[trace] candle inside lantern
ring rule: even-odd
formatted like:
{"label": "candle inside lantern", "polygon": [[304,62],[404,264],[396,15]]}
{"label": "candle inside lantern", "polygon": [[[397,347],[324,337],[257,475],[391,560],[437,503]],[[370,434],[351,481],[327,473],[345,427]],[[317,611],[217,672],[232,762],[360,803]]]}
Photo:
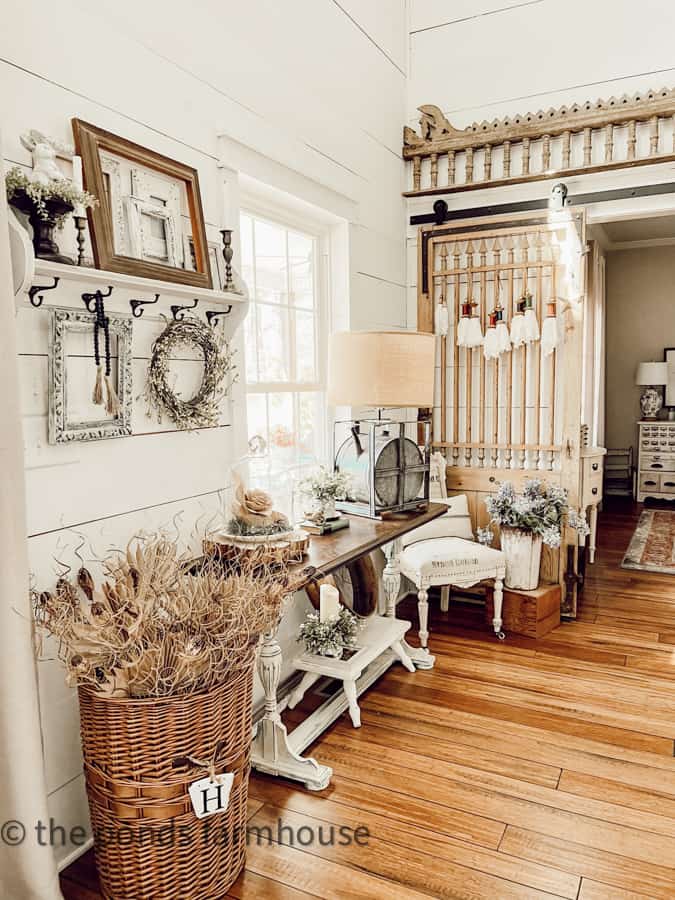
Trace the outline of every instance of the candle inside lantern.
{"label": "candle inside lantern", "polygon": [[[78,155],[74,155],[72,159],[72,165],[73,169],[72,182],[75,189],[81,192],[83,191],[83,181],[82,158]],[[75,217],[84,217],[85,213],[84,207],[80,204],[76,204],[73,213]]]}
{"label": "candle inside lantern", "polygon": [[340,610],[340,605],[339,591],[334,586],[327,584],[320,585],[320,621],[323,623],[338,617]]}

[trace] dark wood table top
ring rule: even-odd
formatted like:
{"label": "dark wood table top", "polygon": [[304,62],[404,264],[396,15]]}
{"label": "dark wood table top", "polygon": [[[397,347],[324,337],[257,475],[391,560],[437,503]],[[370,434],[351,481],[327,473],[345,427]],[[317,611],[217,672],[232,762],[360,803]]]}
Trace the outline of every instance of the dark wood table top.
{"label": "dark wood table top", "polygon": [[394,514],[382,520],[377,520],[355,515],[347,515],[350,526],[327,536],[311,535],[309,551],[303,562],[292,567],[292,575],[297,578],[296,589],[300,589],[303,585],[317,577],[325,576],[424,524],[437,518],[447,512],[447,505],[430,502],[425,510]]}

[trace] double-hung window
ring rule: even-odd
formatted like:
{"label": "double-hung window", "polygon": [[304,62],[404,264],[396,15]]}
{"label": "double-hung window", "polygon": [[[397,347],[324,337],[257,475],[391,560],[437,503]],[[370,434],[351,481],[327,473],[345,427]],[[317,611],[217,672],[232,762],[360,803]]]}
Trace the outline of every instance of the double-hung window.
{"label": "double-hung window", "polygon": [[321,235],[249,212],[241,214],[241,247],[243,276],[249,287],[251,302],[245,325],[246,382],[248,437],[260,435],[271,448],[296,453],[299,458],[324,457],[326,432],[325,394],[325,305],[321,289]]}

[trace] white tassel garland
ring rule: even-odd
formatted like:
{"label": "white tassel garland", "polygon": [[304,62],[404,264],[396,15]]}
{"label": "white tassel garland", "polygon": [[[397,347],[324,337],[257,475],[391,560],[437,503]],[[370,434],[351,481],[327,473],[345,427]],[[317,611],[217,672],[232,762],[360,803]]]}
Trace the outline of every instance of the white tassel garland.
{"label": "white tassel garland", "polygon": [[484,340],[481,327],[480,318],[477,316],[472,316],[468,321],[466,346],[470,348],[474,348],[482,346]]}
{"label": "white tassel garland", "polygon": [[462,316],[458,322],[457,337],[457,345],[461,347],[463,346],[467,346],[467,334],[469,322],[470,321],[469,317]]}
{"label": "white tassel garland", "polygon": [[511,342],[513,347],[516,348],[521,346],[525,343],[524,332],[524,317],[523,313],[519,311],[513,317],[511,324]]}
{"label": "white tassel garland", "polygon": [[511,340],[507,324],[503,319],[497,321],[495,329],[498,353],[501,354],[511,351]]}
{"label": "white tassel garland", "polygon": [[444,304],[438,304],[436,308],[436,333],[441,336],[446,336],[449,328],[449,317],[447,304],[443,303]]}
{"label": "white tassel garland", "polygon": [[491,321],[486,331],[483,347],[484,356],[487,360],[498,358],[499,352],[497,334],[496,328],[494,322],[494,313],[490,317]]}
{"label": "white tassel garland", "polygon": [[540,336],[539,326],[534,308],[532,295],[528,291],[523,298],[524,311],[523,338],[526,343],[530,343],[539,340]]}

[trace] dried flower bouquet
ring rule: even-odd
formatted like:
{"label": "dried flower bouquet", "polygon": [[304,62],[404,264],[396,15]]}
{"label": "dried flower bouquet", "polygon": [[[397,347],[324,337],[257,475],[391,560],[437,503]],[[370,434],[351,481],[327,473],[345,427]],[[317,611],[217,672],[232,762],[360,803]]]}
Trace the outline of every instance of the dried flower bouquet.
{"label": "dried flower bouquet", "polygon": [[284,597],[294,590],[285,567],[265,565],[253,554],[235,566],[208,557],[197,561],[179,552],[176,543],[162,534],[134,538],[125,552],[119,552],[103,564],[105,579],[98,588],[88,570],[81,567],[75,581],[60,577],[53,592],[33,593],[33,603],[39,632],[52,635],[59,641],[59,656],[65,664],[69,683],[87,686],[109,696],[141,698],[175,696],[211,690],[251,663],[260,635],[276,625]]}

